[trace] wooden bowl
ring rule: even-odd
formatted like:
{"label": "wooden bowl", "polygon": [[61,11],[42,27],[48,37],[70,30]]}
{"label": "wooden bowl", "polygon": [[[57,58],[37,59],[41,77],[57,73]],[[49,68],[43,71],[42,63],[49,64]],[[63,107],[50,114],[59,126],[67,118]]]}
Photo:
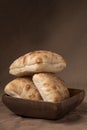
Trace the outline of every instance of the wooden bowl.
{"label": "wooden bowl", "polygon": [[66,114],[71,111],[75,108],[81,103],[84,98],[85,94],[84,90],[77,89],[73,89],[69,88],[70,96],[71,97],[65,100],[60,102],[61,103],[56,102],[56,103],[41,101],[36,101],[21,99],[12,97],[7,95],[8,94],[3,94],[2,96],[2,100],[5,105],[13,112],[18,115],[26,117],[38,118],[49,119],[58,119],[62,117]]}

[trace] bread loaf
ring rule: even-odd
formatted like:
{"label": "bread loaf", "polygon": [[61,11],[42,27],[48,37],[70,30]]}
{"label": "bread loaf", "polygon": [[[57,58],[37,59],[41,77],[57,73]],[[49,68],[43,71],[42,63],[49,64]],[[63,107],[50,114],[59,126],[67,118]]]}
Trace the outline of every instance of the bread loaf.
{"label": "bread loaf", "polygon": [[62,56],[58,54],[54,53],[50,51],[45,51],[42,50],[38,51],[34,51],[26,54],[22,56],[17,59],[11,64],[9,69],[9,73],[13,75],[20,76],[30,75],[38,72],[51,72],[55,73],[61,71],[66,67],[66,63]]}
{"label": "bread loaf", "polygon": [[5,93],[11,96],[24,99],[39,100],[41,100],[41,97],[37,89],[33,83],[30,77],[26,78],[17,78],[13,80],[6,85],[4,89]]}
{"label": "bread loaf", "polygon": [[48,73],[37,73],[39,74],[34,74],[33,79],[33,81],[35,85],[40,93],[44,101],[57,102],[59,102],[69,97],[69,92],[67,87],[66,86],[65,82],[54,74]]}

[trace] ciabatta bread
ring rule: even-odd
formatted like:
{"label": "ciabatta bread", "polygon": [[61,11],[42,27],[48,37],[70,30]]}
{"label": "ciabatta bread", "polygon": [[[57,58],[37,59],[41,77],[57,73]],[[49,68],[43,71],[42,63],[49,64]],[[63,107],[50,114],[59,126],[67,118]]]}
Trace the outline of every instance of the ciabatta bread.
{"label": "ciabatta bread", "polygon": [[61,71],[66,67],[66,63],[62,56],[58,54],[54,53],[50,51],[45,51],[41,50],[39,51],[34,51],[26,54],[20,57],[13,62],[10,66],[9,73],[13,75],[20,76],[30,75],[38,72],[53,72],[53,73]]}
{"label": "ciabatta bread", "polygon": [[31,79],[32,78],[17,78],[13,80],[6,85],[4,90],[6,94],[10,95],[11,96],[24,99],[37,100],[41,100],[41,97],[37,89],[33,83]]}
{"label": "ciabatta bread", "polygon": [[69,97],[69,92],[67,87],[64,81],[58,77],[54,74],[48,73],[37,73],[39,74],[34,74],[33,79],[33,81],[35,85],[40,93],[44,101],[55,102],[59,102]]}

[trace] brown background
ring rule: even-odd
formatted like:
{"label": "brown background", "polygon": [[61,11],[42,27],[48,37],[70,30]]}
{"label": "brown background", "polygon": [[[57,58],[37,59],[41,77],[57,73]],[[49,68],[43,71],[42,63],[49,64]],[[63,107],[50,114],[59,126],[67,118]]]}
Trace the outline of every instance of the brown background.
{"label": "brown background", "polygon": [[0,81],[0,87],[4,87],[13,77],[8,74],[8,69],[13,60],[22,55],[30,51],[35,50],[42,49],[54,51],[60,54],[66,59],[67,63],[67,67],[63,72],[59,74],[69,85],[74,84],[72,85],[77,85],[78,88],[80,83],[82,86],[86,84],[87,80],[87,2],[85,1],[77,1],[45,0],[47,1],[41,0],[33,0],[18,1],[17,2],[7,1],[3,0],[5,1],[0,2],[0,60],[0,74],[1,72]]}
{"label": "brown background", "polygon": [[[2,93],[5,85],[14,77],[8,74],[9,66],[13,60],[22,55],[33,50],[37,50],[42,49],[53,51],[58,53],[62,55],[66,60],[67,64],[67,68],[63,72],[58,74],[68,83],[66,84],[70,87],[81,88],[85,89],[87,94],[87,1],[85,0],[30,0],[26,0],[22,1],[2,0],[0,3],[0,93]],[[86,95],[84,101],[80,107],[73,112],[68,115],[63,119],[58,121],[50,121],[37,119],[23,118],[17,116],[12,113],[0,102],[0,129],[5,130],[26,130],[24,129],[34,130],[38,129],[42,130],[44,129],[51,130],[55,129],[56,130],[61,129],[74,130],[72,129],[78,130],[87,129],[87,97]]]}
{"label": "brown background", "polygon": [[45,0],[47,1],[41,0],[32,0],[12,2],[11,0],[7,2],[7,1],[4,0],[3,2],[0,2],[0,74],[1,72],[0,81],[0,87],[4,87],[4,85],[10,81],[10,80],[15,77],[9,75],[8,72],[9,65],[11,64],[13,60],[22,55],[30,51],[35,50],[42,49],[54,51],[60,54],[66,59],[67,63],[67,67],[63,72],[59,74],[64,79],[71,85],[71,84],[75,85],[76,84],[78,88],[80,84],[85,85],[87,80],[87,2],[85,1],[77,1]]}

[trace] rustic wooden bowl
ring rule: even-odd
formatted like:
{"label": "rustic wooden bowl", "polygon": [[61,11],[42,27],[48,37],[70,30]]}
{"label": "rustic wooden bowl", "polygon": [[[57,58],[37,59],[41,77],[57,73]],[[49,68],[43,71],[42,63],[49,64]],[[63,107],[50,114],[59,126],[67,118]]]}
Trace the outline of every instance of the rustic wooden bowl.
{"label": "rustic wooden bowl", "polygon": [[70,96],[71,97],[59,103],[58,102],[56,103],[48,102],[40,101],[36,101],[21,99],[12,97],[7,95],[8,94],[3,94],[2,99],[3,103],[13,112],[18,115],[26,117],[38,118],[49,119],[58,119],[62,117],[66,114],[71,111],[75,108],[81,103],[84,98],[85,94],[84,90],[77,89],[73,89],[69,88]]}

